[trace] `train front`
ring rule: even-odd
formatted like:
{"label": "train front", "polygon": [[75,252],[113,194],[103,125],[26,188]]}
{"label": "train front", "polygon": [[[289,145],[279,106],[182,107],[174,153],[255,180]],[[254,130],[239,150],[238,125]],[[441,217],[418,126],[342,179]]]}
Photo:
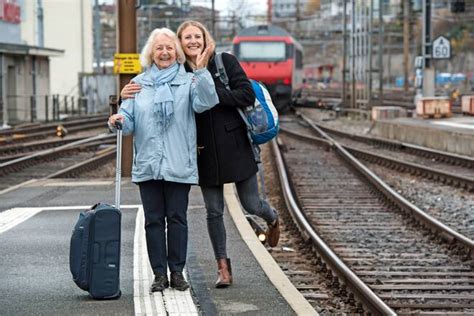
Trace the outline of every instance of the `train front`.
{"label": "train front", "polygon": [[302,77],[302,53],[301,46],[284,29],[274,26],[261,25],[244,29],[234,38],[233,45],[233,52],[240,62],[241,65],[249,78],[263,82],[269,90],[274,103],[278,110],[284,110],[291,102],[292,93],[301,85]]}

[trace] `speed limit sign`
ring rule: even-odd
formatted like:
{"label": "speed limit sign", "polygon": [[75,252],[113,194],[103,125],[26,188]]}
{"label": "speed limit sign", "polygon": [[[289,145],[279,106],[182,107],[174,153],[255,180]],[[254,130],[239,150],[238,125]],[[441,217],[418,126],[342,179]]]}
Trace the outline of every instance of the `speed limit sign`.
{"label": "speed limit sign", "polygon": [[433,41],[432,48],[432,58],[435,59],[450,59],[451,57],[451,45],[449,39],[443,36],[439,36]]}

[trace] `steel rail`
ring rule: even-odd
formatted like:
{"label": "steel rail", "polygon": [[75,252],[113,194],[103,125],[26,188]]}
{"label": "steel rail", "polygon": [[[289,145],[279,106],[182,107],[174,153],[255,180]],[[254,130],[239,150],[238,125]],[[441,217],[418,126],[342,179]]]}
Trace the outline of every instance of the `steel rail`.
{"label": "steel rail", "polygon": [[322,258],[336,275],[342,284],[346,284],[349,289],[360,302],[369,310],[374,314],[383,315],[396,315],[396,313],[387,305],[350,269],[331,249],[317,233],[310,223],[307,220],[300,208],[293,194],[283,157],[275,140],[270,143],[275,157],[285,201],[292,217],[305,239],[310,239]]}
{"label": "steel rail", "polygon": [[379,154],[372,153],[368,151],[360,149],[345,145],[340,145],[344,148],[356,156],[361,157],[365,160],[381,160],[386,161],[396,166],[404,168],[413,172],[418,172],[425,176],[429,177],[434,176],[445,180],[445,181],[454,183],[460,186],[465,188],[470,191],[474,190],[474,178],[454,174],[444,171],[432,169],[418,164],[404,161]]}
{"label": "steel rail", "polygon": [[[370,152],[369,151],[346,145],[340,145],[344,148],[357,157],[360,157],[365,160],[371,161],[375,161],[379,160],[388,162],[399,167],[404,168],[412,172],[420,173],[425,176],[430,177],[434,176],[438,178],[443,179],[448,182],[451,182],[459,185],[469,190],[474,190],[474,178],[463,176],[429,168],[418,164],[404,161],[383,155]],[[290,134],[295,137],[303,137],[296,133],[292,132],[284,127],[279,127],[282,132]],[[322,142],[325,141],[330,144],[329,141],[316,137],[310,137],[314,141]],[[306,138],[310,136],[302,136]]]}
{"label": "steel rail", "polygon": [[417,145],[392,140],[388,140],[371,136],[358,135],[352,134],[321,125],[308,118],[310,120],[317,126],[323,130],[327,132],[363,142],[368,143],[372,142],[378,144],[386,146],[390,146],[398,148],[402,148],[421,153],[424,155],[428,155],[436,157],[445,161],[455,161],[460,164],[466,164],[470,166],[474,167],[474,158],[472,157],[437,150]]}
{"label": "steel rail", "polygon": [[69,177],[82,172],[91,168],[96,164],[101,162],[106,161],[115,157],[116,149],[115,145],[114,147],[107,148],[98,153],[93,157],[89,159],[78,163],[74,165],[58,171],[44,178],[47,179]]}
{"label": "steel rail", "polygon": [[7,169],[22,164],[32,161],[38,158],[42,158],[57,154],[63,151],[69,150],[81,145],[87,144],[95,141],[102,140],[111,139],[115,136],[111,134],[101,134],[99,135],[80,140],[64,145],[55,148],[49,149],[34,153],[30,155],[5,162],[0,164],[0,175],[6,173]]}
{"label": "steel rail", "polygon": [[36,124],[32,126],[28,126],[15,128],[12,128],[0,130],[0,136],[4,137],[9,135],[20,134],[31,133],[50,130],[51,129],[55,129],[59,124],[67,128],[75,126],[87,124],[89,123],[106,122],[108,116],[104,115],[95,115],[88,117],[84,117],[77,119],[59,121],[55,121],[50,123],[42,124]]}
{"label": "steel rail", "polygon": [[470,253],[471,257],[474,255],[474,241],[467,237],[450,228],[441,222],[426,213],[400,195],[345,149],[338,143],[317,126],[308,118],[300,113],[296,113],[314,129],[329,140],[332,144],[334,149],[357,170],[371,183],[391,201],[402,210],[404,210],[418,220],[420,224],[439,234],[444,239],[449,242],[453,242],[465,249]]}
{"label": "steel rail", "polygon": [[73,136],[71,137],[61,138],[36,141],[28,143],[24,143],[8,145],[5,145],[0,148],[0,157],[9,153],[22,152],[29,152],[34,151],[40,149],[45,149],[45,147],[51,148],[52,147],[58,146],[69,143],[75,141],[87,138],[87,136]]}
{"label": "steel rail", "polygon": [[[0,137],[0,144],[6,144],[17,143],[40,138],[45,138],[49,136],[56,136],[56,127],[52,130],[50,129],[46,131],[43,131],[26,134],[14,134],[10,136],[6,137]],[[84,124],[79,126],[67,127],[68,134],[69,133],[104,127],[105,128],[107,127],[107,123],[103,121],[95,122]]]}

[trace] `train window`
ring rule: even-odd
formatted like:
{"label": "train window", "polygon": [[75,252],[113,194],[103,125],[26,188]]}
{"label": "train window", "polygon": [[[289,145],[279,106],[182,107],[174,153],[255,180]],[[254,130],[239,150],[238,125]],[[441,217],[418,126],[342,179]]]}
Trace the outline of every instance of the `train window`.
{"label": "train window", "polygon": [[238,55],[238,59],[242,61],[281,61],[286,60],[287,56],[286,51],[286,44],[283,42],[242,42],[239,44]]}
{"label": "train window", "polygon": [[303,56],[302,51],[298,50],[296,50],[295,65],[296,68],[298,69],[302,69],[303,67]]}

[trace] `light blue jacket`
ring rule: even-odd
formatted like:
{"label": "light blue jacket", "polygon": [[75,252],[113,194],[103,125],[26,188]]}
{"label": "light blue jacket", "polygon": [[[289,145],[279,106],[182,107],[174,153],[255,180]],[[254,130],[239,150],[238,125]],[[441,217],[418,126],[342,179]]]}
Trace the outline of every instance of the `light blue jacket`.
{"label": "light blue jacket", "polygon": [[179,70],[177,75],[170,83],[171,88],[174,99],[174,116],[167,130],[163,129],[163,124],[159,124],[154,109],[154,101],[155,86],[152,80],[152,72],[157,70],[153,66],[145,72],[135,77],[133,81],[141,85],[142,89],[134,98],[124,100],[118,113],[124,115],[123,134],[127,135],[134,134],[134,155],[132,173],[132,182],[140,182],[155,179],[183,183],[194,184],[198,183],[195,112],[200,113],[215,106],[219,101],[215,88],[213,78],[207,69],[201,69],[191,73],[187,73],[183,65],[179,65]]}

